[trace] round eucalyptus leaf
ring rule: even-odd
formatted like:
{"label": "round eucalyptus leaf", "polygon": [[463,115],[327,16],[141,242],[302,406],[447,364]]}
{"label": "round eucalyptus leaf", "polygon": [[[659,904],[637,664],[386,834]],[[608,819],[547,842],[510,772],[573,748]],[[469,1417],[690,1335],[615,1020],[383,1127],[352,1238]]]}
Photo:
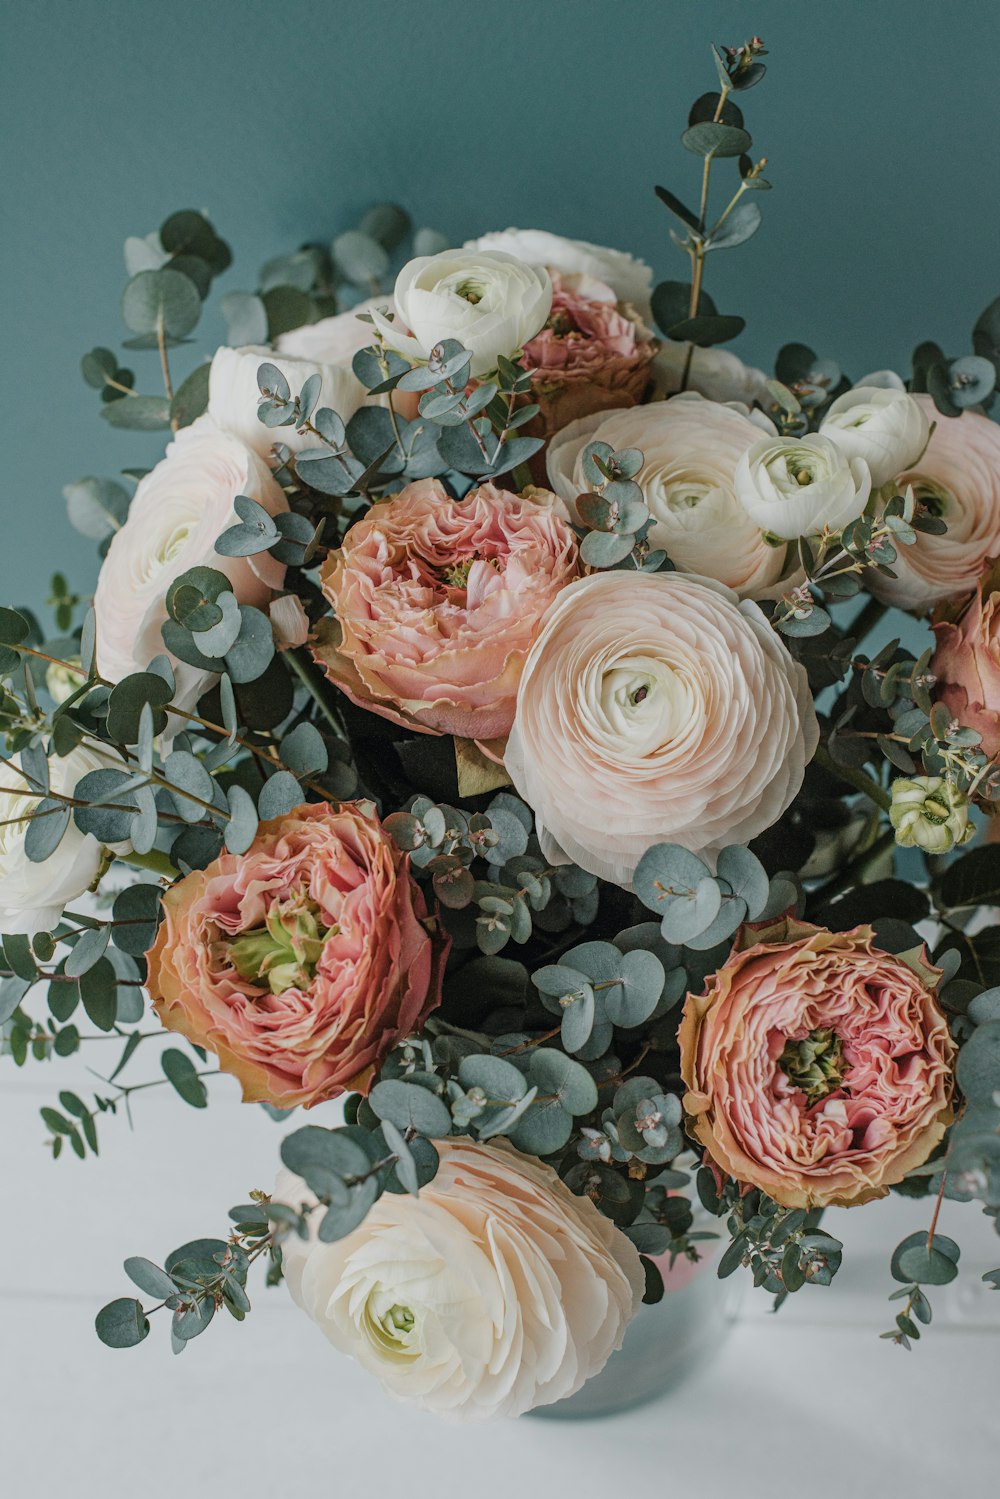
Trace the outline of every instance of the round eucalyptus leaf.
{"label": "round eucalyptus leaf", "polygon": [[510,1132],[510,1138],[514,1146],[528,1154],[545,1157],[561,1149],[569,1140],[573,1126],[572,1116],[556,1098],[542,1101],[536,1101],[531,1104]]}
{"label": "round eucalyptus leaf", "polygon": [[749,918],[755,921],[768,902],[769,882],[767,873],[759,859],[747,848],[741,845],[730,845],[719,852],[716,866],[717,874],[728,882],[734,895],[740,896],[745,901]]}
{"label": "round eucalyptus leaf", "polygon": [[334,240],[331,248],[337,267],[346,279],[354,285],[368,289],[385,277],[389,267],[389,257],[384,245],[371,235],[360,230],[351,230],[340,235]]}
{"label": "round eucalyptus leaf", "polygon": [[69,824],[73,809],[65,803],[43,798],[35,804],[25,835],[23,847],[26,857],[33,862],[44,862],[58,847]]}
{"label": "round eucalyptus leaf", "polygon": [[258,797],[258,810],[261,821],[285,815],[303,803],[304,794],[298,780],[289,771],[279,771],[267,779]]}
{"label": "round eucalyptus leaf", "polygon": [[902,1251],[898,1258],[898,1268],[905,1279],[920,1284],[941,1285],[948,1284],[958,1276],[958,1264],[937,1245],[937,1240],[929,1250],[925,1240],[922,1244],[914,1245]]}
{"label": "round eucalyptus leaf", "polygon": [[393,250],[402,242],[410,231],[411,225],[410,217],[406,210],[394,203],[388,202],[375,205],[364,214],[359,226],[360,233],[367,237],[376,241],[387,250]]}
{"label": "round eucalyptus leaf", "polygon": [[950,397],[953,403],[961,409],[979,404],[990,396],[996,383],[996,368],[990,360],[976,355],[968,355],[953,361],[948,368],[948,382]]}
{"label": "round eucalyptus leaf", "polygon": [[137,1256],[128,1258],[124,1262],[124,1271],[136,1285],[147,1294],[160,1300],[175,1293],[177,1288],[172,1279],[161,1269],[147,1259]]}
{"label": "round eucalyptus leaf", "polygon": [[334,1242],[346,1236],[361,1224],[379,1196],[379,1185],[375,1177],[371,1176],[351,1187],[346,1204],[334,1203],[329,1207],[320,1222],[317,1233],[321,1242]]}
{"label": "round eucalyptus leaf", "polygon": [[79,977],[93,967],[104,954],[109,944],[112,929],[109,924],[87,929],[77,940],[67,956],[64,972],[72,977]]}
{"label": "round eucalyptus leaf", "polygon": [[709,925],[702,930],[687,937],[684,942],[687,947],[696,951],[709,950],[732,936],[747,917],[747,907],[745,901],[739,897],[726,896],[722,898],[720,907],[715,917]]}
{"label": "round eucalyptus leaf", "polygon": [[280,758],[285,766],[297,775],[305,776],[323,772],[328,768],[329,758],[324,739],[316,727],[308,721],[303,721],[281,739],[279,747]]}
{"label": "round eucalyptus leaf", "polygon": [[368,1100],[378,1119],[388,1120],[402,1130],[413,1128],[419,1133],[434,1138],[445,1138],[451,1133],[451,1115],[446,1105],[437,1095],[418,1085],[391,1079],[377,1083]]}
{"label": "round eucalyptus leaf", "polygon": [[120,1298],[102,1308],[95,1319],[95,1326],[98,1337],[107,1346],[113,1348],[126,1348],[135,1346],[144,1340],[149,1332],[150,1324],[144,1313],[140,1302],[134,1298]]}
{"label": "round eucalyptus leaf", "polygon": [[956,1067],[956,1081],[971,1104],[987,1104],[992,1102],[994,1094],[1000,1090],[1000,1018],[979,1024],[961,1048]]}
{"label": "round eucalyptus leaf", "polygon": [[615,1025],[626,1028],[633,1028],[644,1023],[657,1008],[664,988],[665,972],[662,963],[652,952],[639,949],[623,954],[620,960],[622,981],[604,992],[603,997],[607,1018]]}
{"label": "round eucalyptus leaf", "polygon": [[529,1080],[539,1088],[541,1108],[543,1095],[553,1095],[568,1113],[579,1116],[589,1113],[597,1106],[598,1096],[596,1083],[586,1068],[561,1052],[548,1048],[539,1048],[532,1053],[529,1068]]}
{"label": "round eucalyptus leaf", "polygon": [[699,883],[691,896],[677,898],[670,901],[662,915],[662,931],[667,940],[674,943],[685,944],[710,928],[720,913],[722,898],[720,888],[713,877],[707,875]]}
{"label": "round eucalyptus leaf", "polygon": [[522,1098],[527,1091],[527,1082],[521,1071],[503,1058],[480,1053],[463,1058],[459,1067],[458,1080],[463,1089],[480,1088],[486,1096],[490,1104],[510,1104]]}
{"label": "round eucalyptus leaf", "polygon": [[689,127],[682,135],[682,144],[694,154],[704,157],[737,157],[748,151],[752,143],[751,136],[743,129],[737,126],[720,123],[702,122]]}
{"label": "round eucalyptus leaf", "polygon": [[239,633],[234,643],[225,653],[226,668],[234,684],[239,685],[253,681],[260,677],[270,664],[275,654],[273,629],[267,616],[252,606],[241,604],[239,608],[241,620]]}
{"label": "round eucalyptus leaf", "polygon": [[128,282],[122,295],[122,315],[127,327],[137,334],[154,334],[162,327],[164,332],[174,338],[182,338],[195,328],[201,313],[201,301],[197,289],[189,278],[176,270],[165,269],[141,271]]}
{"label": "round eucalyptus leaf", "polygon": [[282,1141],[280,1151],[282,1162],[290,1170],[307,1181],[312,1170],[318,1168],[344,1179],[365,1176],[373,1163],[364,1149],[345,1129],[330,1129],[309,1125],[296,1130]]}
{"label": "round eucalyptus leaf", "polygon": [[575,1053],[585,1046],[591,1035],[595,1019],[595,998],[593,989],[588,984],[567,1002],[561,1003],[561,1040],[567,1052]]}
{"label": "round eucalyptus leaf", "polygon": [[600,568],[611,568],[629,556],[635,544],[635,537],[633,533],[618,533],[599,531],[590,531],[583,539],[580,550],[581,558],[590,566]]}

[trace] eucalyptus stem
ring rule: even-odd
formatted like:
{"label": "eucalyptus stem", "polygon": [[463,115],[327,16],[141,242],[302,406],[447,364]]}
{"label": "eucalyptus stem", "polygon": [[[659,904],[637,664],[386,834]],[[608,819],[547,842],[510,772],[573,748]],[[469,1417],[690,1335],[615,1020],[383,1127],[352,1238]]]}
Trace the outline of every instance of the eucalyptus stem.
{"label": "eucalyptus stem", "polygon": [[871,597],[848,628],[848,632],[857,645],[877,625],[887,611],[887,606]]}
{"label": "eucalyptus stem", "polygon": [[282,658],[307,690],[339,741],[343,741],[344,737],[343,729],[334,711],[326,700],[323,691],[323,683],[326,679],[320,679],[314,667],[302,659],[296,649],[291,649],[282,653]]}
{"label": "eucalyptus stem", "polygon": [[826,746],[821,744],[817,748],[813,760],[829,773],[868,797],[874,804],[884,811],[889,811],[892,803],[890,793],[863,770],[842,764],[834,760]]}

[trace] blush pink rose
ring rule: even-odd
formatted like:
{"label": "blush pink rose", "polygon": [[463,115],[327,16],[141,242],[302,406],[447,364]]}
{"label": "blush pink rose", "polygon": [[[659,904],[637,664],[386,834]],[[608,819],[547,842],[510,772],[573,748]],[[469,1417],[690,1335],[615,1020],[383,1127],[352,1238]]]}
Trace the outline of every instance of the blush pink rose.
{"label": "blush pink rose", "polygon": [[873,947],[871,927],[840,934],[786,920],[744,951],[735,951],[699,995],[688,995],[679,1034],[688,1126],[718,1170],[790,1207],[848,1206],[877,1198],[930,1156],[951,1120],[952,1071],[956,1048],[933,992],[940,972],[920,962],[912,966]]}
{"label": "blush pink rose", "polygon": [[962,725],[981,733],[983,751],[991,758],[1000,752],[1000,596],[993,591],[984,599],[981,585],[956,623],[941,621],[934,626],[938,644],[930,669],[937,680],[936,695]]}
{"label": "blush pink rose", "polygon": [[408,861],[378,822],[359,805],[304,804],[285,816],[262,824],[250,849],[240,856],[224,853],[204,870],[193,872],[167,890],[163,900],[164,919],[148,957],[148,988],[162,1024],[215,1053],[221,1068],[241,1080],[244,1101],[267,1101],[283,1108],[314,1105],[351,1089],[367,1091],[375,1068],[397,1041],[411,1032],[437,1006],[448,943],[409,872]]}
{"label": "blush pink rose", "polygon": [[506,736],[513,719],[518,680],[543,614],[563,586],[581,574],[576,539],[556,498],[544,491],[516,495],[487,484],[454,501],[437,480],[423,480],[378,504],[347,533],[342,548],[330,554],[322,574],[322,587],[336,620],[320,622],[316,655],[330,677],[357,704],[416,731],[485,740]]}
{"label": "blush pink rose", "polygon": [[552,274],[553,305],[544,328],[525,345],[521,363],[533,370],[532,395],[542,408],[527,430],[547,437],[579,418],[605,410],[632,406],[642,401],[652,382],[652,362],[657,346],[634,312],[616,301],[612,288],[587,276]]}
{"label": "blush pink rose", "polygon": [[898,560],[893,565],[895,579],[873,571],[866,580],[872,594],[889,605],[922,613],[943,600],[961,598],[974,589],[990,561],[1000,556],[1000,426],[982,414],[967,410],[958,418],[941,417],[927,395],[914,397],[934,426],[926,451],[913,467],[898,476],[894,484],[901,494],[911,485],[917,501],[945,521],[948,530],[942,536],[918,532],[915,544],[898,548]]}

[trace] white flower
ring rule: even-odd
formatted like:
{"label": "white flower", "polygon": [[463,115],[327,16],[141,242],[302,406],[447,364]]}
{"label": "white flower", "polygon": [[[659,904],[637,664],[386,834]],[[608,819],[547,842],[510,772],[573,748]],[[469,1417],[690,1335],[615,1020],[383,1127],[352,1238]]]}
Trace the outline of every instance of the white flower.
{"label": "white flower", "polygon": [[763,437],[740,458],[735,477],[736,496],[748,515],[763,530],[786,540],[818,534],[825,529],[837,532],[864,513],[872,486],[871,474],[863,458],[846,456],[830,437],[818,433],[800,437]]}
{"label": "white flower", "polygon": [[456,339],[472,352],[471,375],[479,376],[496,369],[498,355],[513,358],[543,326],[551,308],[552,286],[547,272],[505,253],[449,250],[437,255],[410,260],[399,273],[393,295],[397,316],[391,322],[379,309],[371,313],[387,344],[411,361],[427,360],[433,347],[444,339]]}
{"label": "white flower", "polygon": [[860,389],[866,387],[874,387],[902,391],[906,389],[904,381],[896,372],[888,369],[882,369],[871,372],[854,382],[853,389]]}
{"label": "white flower", "polygon": [[518,793],[533,808],[544,858],[554,863],[574,862],[599,877],[628,888],[640,859],[652,844],[669,840],[711,857],[727,844],[747,843],[777,821],[796,796],[819,736],[808,679],[759,609],[712,580],[680,573],[600,572],[565,587],[550,607],[523,671],[504,763]]}
{"label": "white flower", "polygon": [[[15,755],[11,764],[0,767],[0,930],[7,933],[29,933],[52,930],[58,923],[64,907],[87,891],[99,875],[106,856],[104,847],[90,834],[82,833],[72,818],[51,856],[41,862],[30,861],[23,846],[29,825],[27,817],[38,805],[39,799],[21,771],[21,756]],[[123,769],[123,762],[113,749],[80,744],[64,757],[49,757],[50,790],[60,795],[72,797],[79,781],[90,772],[108,768]]]}
{"label": "white flower", "polygon": [[[644,1279],[638,1254],[624,1234],[604,1218],[589,1199],[571,1193],[551,1168],[510,1148],[453,1138],[434,1142],[441,1158],[438,1173],[415,1197],[384,1193],[358,1229],[333,1244],[290,1237],[283,1246],[285,1277],[295,1302],[316,1321],[333,1346],[355,1357],[394,1396],[454,1420],[480,1421],[516,1415],[570,1396],[604,1366],[640,1303]],[[285,1170],[276,1182],[275,1199],[295,1206],[312,1198],[301,1180]]]}
{"label": "white flower", "polygon": [[82,669],[79,656],[73,656],[69,660],[53,661],[47,667],[45,678],[46,689],[54,702],[58,705],[64,702],[78,690],[86,680],[86,676]]}
{"label": "white flower", "polygon": [[[767,388],[768,376],[761,370],[745,364],[731,352],[718,348],[704,348],[695,346],[687,376],[686,390],[699,393],[710,399],[721,402],[738,401],[750,406],[756,401],[768,406],[772,400]],[[668,396],[680,392],[689,349],[689,344],[667,340],[661,346],[652,364],[656,388]]]}
{"label": "white flower", "polygon": [[[236,438],[221,431],[207,414],[178,434],[159,463],[139,482],[126,522],[114,536],[100,572],[94,600],[97,628],[97,663],[100,674],[112,683],[146,668],[153,657],[165,651],[160,629],[167,617],[166,592],[177,577],[195,566],[206,566],[226,574],[238,601],[266,611],[273,592],[281,587],[286,569],[266,551],[249,557],[224,557],[214,550],[219,535],[237,520],[233,504],[236,495],[248,495],[273,515],[288,509],[284,494],[261,459]],[[181,708],[189,709],[214,678],[196,667],[175,662],[177,689],[173,701]]]}
{"label": "white flower", "polygon": [[891,388],[870,385],[855,387],[833,402],[820,426],[820,432],[834,442],[847,458],[862,458],[870,469],[872,485],[877,488],[889,483],[900,473],[918,460],[926,445],[929,431],[928,419],[919,403],[906,392]]}
{"label": "white flower", "polygon": [[511,228],[503,231],[494,231],[466,243],[465,250],[500,251],[517,257],[529,265],[544,267],[551,272],[594,279],[611,287],[618,301],[630,304],[643,319],[649,320],[653,275],[649,266],[631,255],[615,249],[563,237],[543,230]]}
{"label": "white flower", "polygon": [[939,855],[971,840],[977,831],[969,818],[969,804],[967,798],[940,776],[917,776],[910,779],[898,778],[892,783],[892,804],[890,808],[890,818],[897,844],[907,847],[917,846],[928,853]]}
{"label": "white flower", "polygon": [[[775,597],[802,580],[801,571],[781,581],[786,548],[767,545],[760,530],[736,501],[735,474],[740,457],[760,438],[761,429],[741,406],[717,404],[691,392],[665,401],[586,417],[569,424],[552,438],[546,455],[550,485],[575,514],[576,497],[590,488],[582,469],[584,448],[593,441],[607,442],[617,450],[635,447],[643,453],[643,464],[635,476],[654,521],[648,536],[652,547],[665,549],[674,566],[684,572],[710,576],[734,589],[742,597]],[[774,427],[761,416],[773,437]]]}
{"label": "white flower", "polygon": [[362,318],[361,314],[371,314],[375,308],[392,310],[392,303],[384,296],[360,301],[349,310],[294,329],[280,335],[275,342],[276,353],[350,371],[355,353],[374,344],[375,338],[373,325]]}
{"label": "white flower", "polygon": [[[351,370],[350,363],[340,365],[278,353],[264,346],[249,346],[235,349],[223,346],[216,351],[210,370],[208,413],[220,429],[236,437],[261,458],[267,459],[275,442],[280,442],[294,453],[322,447],[322,443],[310,432],[299,433],[294,425],[271,428],[257,418],[257,409],[262,398],[257,381],[257,371],[264,362],[274,364],[287,380],[293,397],[298,396],[306,380],[315,373],[321,376],[321,385],[317,405],[332,408],[346,423],[365,400],[368,392]],[[369,331],[368,343],[372,341],[371,325],[358,324]]]}

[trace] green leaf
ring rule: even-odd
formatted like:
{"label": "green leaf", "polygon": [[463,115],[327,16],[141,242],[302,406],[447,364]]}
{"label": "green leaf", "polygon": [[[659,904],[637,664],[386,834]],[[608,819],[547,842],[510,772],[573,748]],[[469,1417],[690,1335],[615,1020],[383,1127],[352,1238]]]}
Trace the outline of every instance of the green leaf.
{"label": "green leaf", "polygon": [[412,1196],[417,1196],[419,1191],[419,1183],[416,1163],[406,1141],[391,1120],[385,1119],[382,1123],[382,1131],[389,1149],[396,1155],[395,1170],[400,1182]]}
{"label": "green leaf", "polygon": [[170,427],[170,405],[166,397],[136,396],[109,403],[101,408],[101,416],[113,427],[132,430],[151,431],[166,429]]}
{"label": "green leaf", "polygon": [[261,297],[245,292],[231,292],[220,298],[220,309],[227,324],[227,338],[230,345],[236,347],[254,346],[266,343],[268,335],[268,314]]}
{"label": "green leaf", "polygon": [[700,315],[676,324],[668,330],[668,336],[671,340],[691,342],[700,347],[707,347],[726,342],[738,336],[745,328],[745,319],[732,315]]}
{"label": "green leaf", "polygon": [[31,820],[27,828],[23,846],[26,857],[33,862],[44,862],[56,849],[64,836],[72,815],[72,809],[68,804],[44,798],[36,803]]}
{"label": "green leaf", "polygon": [[203,1081],[197,1074],[196,1067],[188,1055],[176,1048],[168,1048],[161,1055],[161,1063],[164,1074],[181,1098],[192,1107],[203,1108],[207,1106],[208,1100],[207,1090]]}
{"label": "green leaf", "polygon": [[270,621],[262,612],[242,603],[239,607],[241,619],[240,632],[235,642],[225,653],[226,666],[233,683],[239,685],[255,680],[264,673],[275,655],[273,631]]}
{"label": "green leaf", "polygon": [[691,153],[704,157],[737,157],[748,151],[752,143],[750,135],[739,127],[718,123],[704,122],[690,127],[681,135],[682,143]]}
{"label": "green leaf", "polygon": [[268,778],[258,796],[258,811],[260,819],[264,821],[285,815],[302,804],[304,797],[303,790],[294,775],[286,771],[279,771]]}
{"label": "green leaf", "polygon": [[369,1096],[369,1104],[380,1120],[387,1120],[402,1130],[413,1128],[419,1133],[432,1138],[444,1138],[451,1134],[451,1115],[443,1101],[424,1087],[390,1078],[377,1084]]}
{"label": "green leaf", "polygon": [[201,363],[188,375],[175,392],[171,402],[170,411],[171,421],[182,428],[190,425],[207,410],[208,402],[210,363]]}
{"label": "green leaf", "polygon": [[285,766],[297,776],[306,776],[324,772],[328,768],[329,756],[323,737],[312,723],[303,721],[281,739],[279,747],[280,758]]}
{"label": "green leaf", "polygon": [[67,504],[67,513],[74,528],[90,539],[99,541],[115,533],[126,521],[131,498],[125,488],[112,480],[88,477],[64,486],[62,492]]}
{"label": "green leaf", "polygon": [[359,231],[365,236],[375,240],[387,250],[392,250],[398,247],[410,231],[411,225],[410,217],[406,210],[394,203],[388,202],[375,205],[364,214],[359,226]]}
{"label": "green leaf", "polygon": [[369,290],[386,275],[389,267],[389,257],[383,244],[369,234],[357,229],[340,234],[333,242],[331,249],[338,268],[347,280],[359,287]]}
{"label": "green leaf", "polygon": [[228,789],[227,798],[230,816],[225,829],[225,845],[230,853],[241,854],[247,851],[256,837],[258,825],[258,815],[253,799],[245,789],[237,784]]}
{"label": "green leaf", "polygon": [[161,1300],[176,1293],[177,1287],[171,1278],[161,1269],[147,1259],[140,1257],[129,1257],[124,1262],[124,1269],[129,1278],[142,1290],[147,1294]]}
{"label": "green leaf", "polygon": [[728,882],[734,895],[739,896],[745,901],[750,920],[756,920],[767,904],[769,893],[769,880],[766,870],[758,858],[747,848],[740,845],[731,845],[720,851],[716,866],[717,874]]}
{"label": "green leaf", "polygon": [[[685,282],[663,281],[654,288],[651,301],[653,317],[661,331],[669,336],[671,328],[689,319],[691,284]],[[702,291],[699,295],[697,313],[699,317],[716,315],[715,303],[706,292]]]}
{"label": "green leaf", "polygon": [[98,1337],[107,1346],[113,1348],[126,1348],[135,1346],[146,1338],[149,1331],[149,1321],[145,1316],[140,1302],[133,1298],[120,1298],[103,1307],[95,1319],[95,1326]]}
{"label": "green leaf", "polygon": [[174,338],[181,338],[193,330],[201,315],[201,300],[194,285],[186,276],[175,270],[165,269],[141,271],[129,281],[122,295],[122,317],[128,328],[135,334],[155,334],[161,327],[166,334]]}
{"label": "green leaf", "polygon": [[64,972],[71,977],[80,977],[96,964],[103,955],[110,941],[111,929],[109,925],[88,929],[78,938],[66,959]]}
{"label": "green leaf", "polygon": [[109,1032],[116,1021],[118,1012],[116,971],[107,956],[103,956],[78,978],[80,998],[87,1016],[100,1031]]}
{"label": "green leaf", "polygon": [[380,1193],[379,1182],[372,1176],[350,1187],[346,1203],[333,1203],[328,1209],[321,1221],[317,1232],[319,1240],[325,1243],[334,1242],[348,1235],[361,1224]]}
{"label": "green leaf", "polygon": [[132,745],[138,742],[142,710],[148,704],[153,711],[153,723],[155,734],[163,733],[168,717],[163,710],[172,698],[172,686],[157,673],[141,672],[126,676],[113,688],[108,702],[107,727],[111,738],[124,745]]}
{"label": "green leaf", "polygon": [[996,1094],[1000,1092],[1000,1019],[979,1024],[961,1048],[956,1067],[956,1081],[969,1102],[975,1104],[991,1105]]}
{"label": "green leaf", "polygon": [[705,245],[706,252],[726,248],[733,248],[746,241],[755,234],[760,225],[762,216],[759,205],[753,200],[744,200],[736,205],[717,229],[712,232]]}
{"label": "green leaf", "polygon": [[597,1106],[597,1087],[591,1074],[579,1063],[559,1052],[549,1048],[539,1048],[532,1052],[529,1065],[529,1080],[538,1086],[540,1094],[552,1094],[567,1112],[577,1116],[589,1113]]}

